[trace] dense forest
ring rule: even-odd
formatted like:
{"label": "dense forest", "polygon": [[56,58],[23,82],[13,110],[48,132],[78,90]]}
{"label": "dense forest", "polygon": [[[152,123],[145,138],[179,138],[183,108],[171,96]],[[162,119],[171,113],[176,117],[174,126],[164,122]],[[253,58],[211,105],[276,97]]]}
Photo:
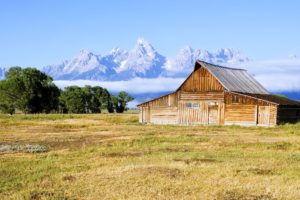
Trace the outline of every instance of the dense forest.
{"label": "dense forest", "polygon": [[100,113],[104,111],[121,113],[127,110],[127,103],[134,99],[127,93],[123,91],[120,92],[115,96],[109,93],[108,90],[99,86],[84,86],[86,87],[70,86],[63,89],[65,90],[60,90],[53,82],[53,78],[40,71],[35,68],[27,68],[23,69],[20,67],[12,67],[6,72],[4,80],[0,80],[0,112],[5,113],[13,114],[17,111],[20,111],[24,113]]}

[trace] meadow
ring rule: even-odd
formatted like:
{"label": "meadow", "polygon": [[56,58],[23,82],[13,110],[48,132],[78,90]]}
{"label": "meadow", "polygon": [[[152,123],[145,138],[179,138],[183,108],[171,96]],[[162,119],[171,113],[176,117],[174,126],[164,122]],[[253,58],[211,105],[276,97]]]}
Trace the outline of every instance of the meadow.
{"label": "meadow", "polygon": [[293,125],[288,124],[269,128],[258,127],[220,126],[185,126],[138,124],[138,116],[135,112],[125,114],[108,114],[60,115],[56,114],[42,115],[0,115],[0,199],[114,199],[212,199],[229,200],[240,199],[255,200],[262,199],[266,200],[273,199],[300,199],[300,123]]}

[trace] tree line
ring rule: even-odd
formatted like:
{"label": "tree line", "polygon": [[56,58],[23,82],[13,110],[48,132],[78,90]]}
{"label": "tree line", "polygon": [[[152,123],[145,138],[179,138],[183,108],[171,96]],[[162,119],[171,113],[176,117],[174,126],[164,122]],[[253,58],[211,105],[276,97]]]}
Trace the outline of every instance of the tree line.
{"label": "tree line", "polygon": [[101,113],[104,109],[111,113],[116,112],[121,113],[127,110],[127,103],[134,99],[127,93],[123,91],[119,93],[115,96],[109,93],[108,90],[99,86],[83,86],[85,87],[71,86],[67,87],[63,90],[60,90],[53,82],[53,78],[40,71],[35,68],[27,68],[23,69],[20,67],[12,67],[5,73],[5,79],[0,81],[0,112],[12,114],[18,110],[24,113]]}

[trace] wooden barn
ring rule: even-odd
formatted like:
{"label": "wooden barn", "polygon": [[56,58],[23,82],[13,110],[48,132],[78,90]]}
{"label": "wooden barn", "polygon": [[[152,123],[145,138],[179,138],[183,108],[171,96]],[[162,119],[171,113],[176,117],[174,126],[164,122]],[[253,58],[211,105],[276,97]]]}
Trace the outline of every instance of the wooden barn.
{"label": "wooden barn", "polygon": [[166,95],[143,103],[138,105],[140,112],[139,117],[139,121],[143,123],[166,124],[193,125],[203,124],[204,125],[232,125],[234,124],[248,126],[273,126],[277,124],[289,122],[293,123],[300,120],[300,102],[277,96],[271,94],[244,69],[229,68],[215,65],[198,60],[195,64],[194,70],[176,91]]}

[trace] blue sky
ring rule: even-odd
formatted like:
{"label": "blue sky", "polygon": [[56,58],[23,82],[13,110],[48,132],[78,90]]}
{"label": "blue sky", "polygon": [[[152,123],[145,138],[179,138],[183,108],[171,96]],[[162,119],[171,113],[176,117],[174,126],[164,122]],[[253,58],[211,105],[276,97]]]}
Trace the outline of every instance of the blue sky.
{"label": "blue sky", "polygon": [[251,58],[258,60],[284,58],[292,53],[300,55],[300,1],[251,0],[253,1],[229,0],[225,1],[219,0],[204,1],[190,0],[154,0],[150,1],[134,0],[113,0],[101,1],[83,0],[79,1],[73,0],[1,0],[0,5],[0,66],[10,66],[14,65],[39,67],[50,64],[56,63],[64,59],[71,57],[83,48],[99,53],[105,52],[116,46],[126,49],[132,49],[138,37],[145,37],[162,55],[173,56],[178,53],[179,49],[186,45],[190,45],[195,48],[203,48],[209,50],[213,50],[217,48],[230,47],[238,49]]}

